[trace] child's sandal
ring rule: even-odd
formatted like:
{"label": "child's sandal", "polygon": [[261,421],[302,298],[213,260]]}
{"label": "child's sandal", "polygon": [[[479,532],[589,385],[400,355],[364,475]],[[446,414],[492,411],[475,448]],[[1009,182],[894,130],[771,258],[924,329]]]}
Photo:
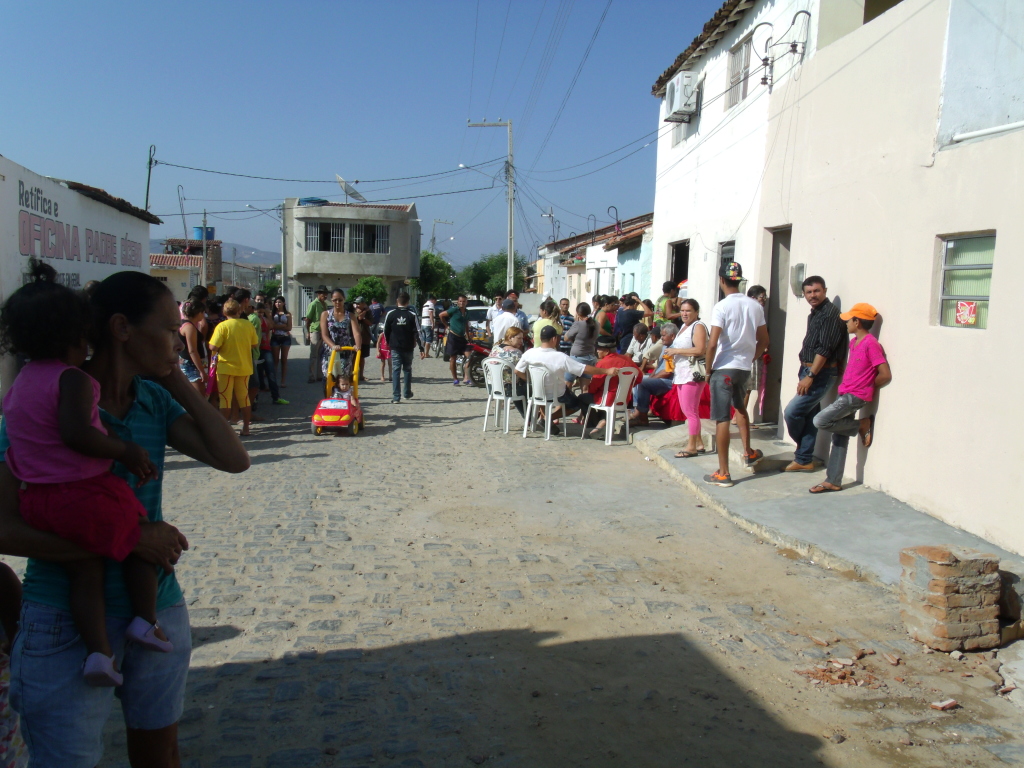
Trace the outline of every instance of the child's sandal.
{"label": "child's sandal", "polygon": [[148,649],[168,653],[173,650],[173,645],[168,641],[160,639],[156,634],[159,624],[151,624],[141,617],[135,616],[126,630],[126,638]]}

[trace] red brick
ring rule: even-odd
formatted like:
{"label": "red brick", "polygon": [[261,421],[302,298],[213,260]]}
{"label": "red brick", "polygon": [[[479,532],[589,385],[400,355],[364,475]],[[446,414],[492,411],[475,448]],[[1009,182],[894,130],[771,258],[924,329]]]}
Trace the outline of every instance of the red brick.
{"label": "red brick", "polygon": [[935,563],[929,563],[928,568],[930,574],[944,579],[970,577],[996,573],[998,569],[998,561],[976,559],[978,560],[962,561],[951,565]]}
{"label": "red brick", "polygon": [[955,563],[958,560],[948,547],[934,546],[920,546],[902,550],[900,560],[902,564],[906,565],[911,564],[904,560],[904,555],[912,561],[917,555],[932,563],[949,564]]}
{"label": "red brick", "polygon": [[995,634],[984,635],[980,637],[964,638],[962,648],[964,651],[981,650],[999,647],[1001,643],[1000,635],[997,633]]}
{"label": "red brick", "polygon": [[978,608],[961,608],[948,610],[946,614],[946,623],[965,623],[989,621],[998,619],[999,613],[998,606],[993,605],[988,607]]}

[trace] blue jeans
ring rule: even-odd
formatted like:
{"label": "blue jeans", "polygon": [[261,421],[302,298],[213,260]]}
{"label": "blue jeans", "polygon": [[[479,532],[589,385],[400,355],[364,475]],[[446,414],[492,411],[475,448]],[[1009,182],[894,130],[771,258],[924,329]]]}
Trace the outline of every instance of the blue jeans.
{"label": "blue jeans", "polygon": [[644,414],[648,413],[650,409],[650,401],[653,396],[662,395],[671,390],[673,386],[673,382],[672,378],[664,378],[660,379],[650,378],[645,378],[634,389],[634,399],[637,411]]}
{"label": "blue jeans", "polygon": [[[810,464],[813,460],[813,453],[817,436],[817,429],[814,423],[814,417],[820,412],[820,402],[831,387],[836,373],[836,368],[823,368],[815,377],[807,394],[795,396],[786,407],[784,417],[790,437],[796,442],[795,461],[801,464]],[[799,371],[799,379],[803,379],[810,371],[809,367],[802,365]]]}
{"label": "blue jeans", "polygon": [[833,485],[841,486],[844,472],[849,441],[850,437],[857,435],[859,431],[859,421],[856,416],[858,410],[867,403],[850,393],[839,395],[833,403],[819,412],[813,419],[815,427],[832,433],[832,444],[828,462],[826,480]]}
{"label": "blue jeans", "polygon": [[82,663],[88,653],[69,612],[27,601],[22,608],[20,626],[11,653],[10,704],[21,715],[21,732],[28,746],[32,768],[95,768],[102,759],[102,733],[116,694],[120,700],[125,723],[128,729],[158,730],[176,723],[182,715],[191,648],[188,614],[184,602],[157,612],[158,622],[174,646],[172,653],[155,652],[125,642],[125,631],[131,619],[106,616],[109,638],[125,680],[120,688],[92,687],[82,678]]}
{"label": "blue jeans", "polygon": [[404,395],[406,399],[411,398],[413,394],[411,389],[412,365],[414,350],[403,351],[391,348],[392,372],[393,400],[399,400],[402,392],[402,374],[404,369]]}
{"label": "blue jeans", "polygon": [[276,377],[276,371],[273,359],[272,350],[260,350],[260,360],[261,366],[256,369],[263,372],[260,375],[261,380],[266,377],[272,400],[276,401],[281,398],[278,383]]}
{"label": "blue jeans", "polygon": [[[590,355],[586,355],[584,356],[571,356],[573,360],[584,363],[586,365],[594,366],[597,361],[596,356]],[[575,381],[576,377],[571,374],[567,373],[564,378],[567,383],[571,383]],[[585,375],[580,378],[590,379],[590,375]]]}

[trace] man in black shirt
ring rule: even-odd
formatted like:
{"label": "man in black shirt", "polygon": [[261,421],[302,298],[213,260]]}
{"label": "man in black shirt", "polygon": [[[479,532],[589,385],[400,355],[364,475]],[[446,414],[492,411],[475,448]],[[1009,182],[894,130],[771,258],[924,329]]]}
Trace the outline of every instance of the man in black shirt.
{"label": "man in black shirt", "polygon": [[820,408],[820,402],[837,379],[838,365],[846,347],[847,335],[845,323],[840,319],[840,312],[827,297],[824,279],[819,276],[812,276],[805,279],[802,285],[805,299],[812,309],[807,322],[807,329],[800,353],[799,381],[796,395],[787,405],[784,415],[789,435],[797,444],[794,459],[784,470],[789,472],[814,470],[813,455],[817,434],[813,421]]}
{"label": "man in black shirt", "polygon": [[631,295],[621,297],[622,308],[616,313],[616,317],[614,330],[617,338],[619,354],[624,354],[633,338],[633,330],[638,323],[642,323],[645,313],[639,309],[637,300]]}
{"label": "man in black shirt", "polygon": [[393,396],[392,403],[399,403],[402,392],[402,373],[404,369],[404,397],[409,400],[414,396],[411,387],[411,370],[414,348],[419,347],[421,359],[425,357],[424,345],[419,330],[419,316],[409,308],[410,295],[404,291],[398,296],[396,309],[392,310],[385,316],[383,332],[391,351]]}

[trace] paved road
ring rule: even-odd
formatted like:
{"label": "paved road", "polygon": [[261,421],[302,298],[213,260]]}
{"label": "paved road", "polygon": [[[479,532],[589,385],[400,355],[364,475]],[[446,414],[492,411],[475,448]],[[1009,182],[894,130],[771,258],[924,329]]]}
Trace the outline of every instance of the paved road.
{"label": "paved road", "polygon": [[[357,437],[312,437],[308,425],[316,388],[294,383],[285,392],[293,405],[273,408],[273,421],[253,427],[251,471],[239,476],[220,475],[181,456],[170,456],[166,473],[165,515],[188,534],[193,545],[178,567],[194,623],[195,651],[180,739],[185,766],[216,768],[328,766],[656,766],[955,765],[999,763],[992,750],[1013,756],[1016,713],[981,676],[959,677],[968,668],[940,655],[926,656],[905,638],[890,593],[785,556],[701,507],[629,446],[481,431],[482,391],[451,387],[441,361],[416,362],[415,400],[390,404],[390,385],[365,385],[366,431]],[[879,678],[860,688],[816,685],[794,672],[864,648],[877,650],[855,674]],[[111,722],[105,765],[125,765],[123,727]],[[951,695],[965,705],[953,713],[935,713],[927,703]],[[879,659],[882,652],[901,654],[905,664],[894,668]]]}

